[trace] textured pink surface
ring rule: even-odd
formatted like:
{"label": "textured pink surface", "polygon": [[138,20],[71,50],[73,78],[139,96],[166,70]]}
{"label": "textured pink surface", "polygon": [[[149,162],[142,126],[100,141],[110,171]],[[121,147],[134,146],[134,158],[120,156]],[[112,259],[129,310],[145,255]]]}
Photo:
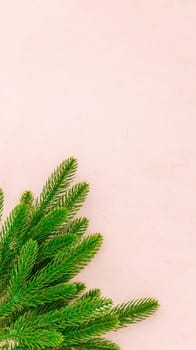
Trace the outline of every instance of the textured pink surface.
{"label": "textured pink surface", "polygon": [[117,302],[137,297],[154,296],[160,298],[161,310],[150,319],[110,335],[121,345],[123,350],[138,349],[155,350],[194,350],[196,342],[196,175],[196,55],[195,42],[196,20],[196,1],[152,0],[92,1],[51,1],[47,0],[33,1],[1,1],[0,10],[1,52],[0,59],[0,159],[1,164],[0,183],[6,194],[6,212],[15,204],[22,190],[30,187],[37,195],[50,171],[64,158],[71,155],[78,157],[80,164],[78,180],[85,179],[91,183],[91,193],[83,211],[91,220],[91,231],[101,231],[105,238],[103,249],[87,269],[80,274],[90,287],[100,287]]}

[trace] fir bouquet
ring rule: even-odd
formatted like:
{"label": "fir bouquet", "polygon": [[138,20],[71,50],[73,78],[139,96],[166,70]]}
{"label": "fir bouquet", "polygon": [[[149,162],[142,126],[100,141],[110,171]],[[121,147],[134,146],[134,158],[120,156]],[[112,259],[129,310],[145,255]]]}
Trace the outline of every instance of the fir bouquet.
{"label": "fir bouquet", "polygon": [[[18,204],[12,211],[2,225],[0,237],[0,349],[24,349],[93,350],[117,350],[121,348],[117,345],[101,336],[107,332],[144,319],[153,313],[158,307],[158,302],[153,298],[138,299],[114,306],[110,298],[102,296],[100,289],[92,289],[85,292],[86,286],[81,282],[75,282],[71,279],[78,274],[90,261],[100,249],[103,239],[100,233],[85,235],[88,227],[88,218],[75,216],[88,195],[89,187],[88,183],[80,183],[70,186],[77,169],[77,161],[73,158],[69,158],[61,163],[47,180],[39,197],[35,199],[30,191],[25,191],[22,195]],[[3,210],[3,192],[0,190],[0,215]]]}

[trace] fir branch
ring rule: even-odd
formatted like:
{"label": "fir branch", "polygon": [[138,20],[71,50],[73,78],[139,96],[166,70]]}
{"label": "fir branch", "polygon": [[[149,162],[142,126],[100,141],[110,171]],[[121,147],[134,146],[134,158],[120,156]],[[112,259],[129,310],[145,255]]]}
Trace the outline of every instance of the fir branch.
{"label": "fir branch", "polygon": [[61,308],[57,310],[51,311],[38,315],[34,315],[34,312],[30,313],[28,312],[19,317],[15,324],[21,323],[26,324],[28,323],[30,328],[42,328],[59,329],[57,330],[63,329],[68,326],[77,326],[91,320],[93,320],[98,316],[107,314],[110,309],[111,311],[112,303],[111,299],[105,298],[94,298],[88,297],[81,300],[79,299],[74,303]]}
{"label": "fir branch", "polygon": [[31,208],[28,204],[21,203],[14,208],[4,223],[0,235],[0,265],[1,287],[1,293],[8,282],[11,266],[15,260],[20,249],[26,240],[26,233],[29,226],[29,222],[31,213]]}
{"label": "fir branch", "polygon": [[90,262],[95,255],[99,250],[103,240],[101,235],[97,233],[85,238],[77,245],[72,248],[68,254],[66,249],[57,254],[55,259],[50,262],[34,276],[33,280],[28,283],[37,288],[40,286],[47,286],[55,282],[62,281],[66,282],[73,277]]}
{"label": "fir branch", "polygon": [[27,279],[31,272],[36,260],[37,256],[38,247],[36,242],[30,239],[22,248],[20,254],[18,258],[17,264],[14,265],[10,278],[9,284],[6,295],[6,300],[3,299],[0,304],[0,318],[4,318],[8,316],[21,307],[20,300],[20,296],[22,288],[27,280]]}
{"label": "fir branch", "polygon": [[59,235],[52,237],[41,244],[39,250],[39,258],[38,256],[39,262],[40,262],[48,258],[49,259],[53,258],[60,250],[67,251],[73,247],[78,242],[78,238],[77,235],[69,233],[68,234],[60,235]]}
{"label": "fir branch", "polygon": [[117,305],[112,311],[113,314],[117,315],[117,316],[119,320],[119,327],[123,327],[128,324],[133,323],[144,320],[145,319],[151,315],[158,309],[159,305],[158,301],[156,299],[152,298],[142,298],[144,299],[140,299],[129,301],[129,302]]}
{"label": "fir branch", "polygon": [[28,204],[29,205],[33,205],[34,197],[31,191],[26,190],[25,193],[24,191],[20,199],[20,203]]}
{"label": "fir branch", "polygon": [[10,338],[13,339],[16,344],[23,344],[23,348],[25,347],[28,349],[37,349],[37,350],[49,347],[53,347],[60,346],[63,342],[64,338],[62,334],[59,332],[55,330],[40,329],[38,330],[29,328],[23,325],[23,327],[17,327],[12,330],[10,330]]}
{"label": "fir branch", "polygon": [[87,297],[92,297],[90,298],[99,297],[101,296],[101,290],[97,288],[93,288],[95,289],[91,289],[86,292],[86,293],[82,295],[80,299],[81,299],[81,300],[86,298]]}
{"label": "fir branch", "polygon": [[89,190],[89,184],[88,184],[85,182],[81,183],[76,184],[69,189],[65,195],[61,197],[59,201],[59,205],[60,207],[64,207],[66,208],[68,212],[68,216],[69,220],[77,213],[82,206],[88,194]]}
{"label": "fir branch", "polygon": [[20,304],[23,308],[26,307],[36,307],[42,305],[49,304],[61,301],[61,300],[65,303],[66,303],[71,300],[77,296],[79,292],[85,288],[84,284],[75,282],[73,283],[60,283],[53,286],[51,286],[47,288],[39,289],[39,294],[37,289],[33,289],[29,288],[23,290],[20,294]]}
{"label": "fir branch", "polygon": [[104,316],[88,322],[80,326],[74,327],[66,327],[63,332],[63,333],[65,337],[64,344],[78,344],[82,342],[85,342],[95,337],[97,337],[108,332],[117,328],[119,323],[118,318],[116,315],[109,314]]}
{"label": "fir branch", "polygon": [[103,237],[100,233],[96,233],[82,239],[78,244],[71,249],[70,248],[69,254],[67,254],[67,250],[63,251],[61,251],[56,257],[58,262],[59,259],[63,261],[64,261],[65,258],[65,267],[66,271],[64,271],[64,277],[65,281],[67,281],[72,278],[78,273],[92,260],[99,250],[101,246],[103,241]]}
{"label": "fir branch", "polygon": [[28,233],[28,237],[38,240],[40,242],[44,240],[49,236],[57,231],[66,220],[67,218],[67,210],[64,208],[55,208],[47,213],[45,216],[43,216],[37,224],[32,227]]}
{"label": "fir branch", "polygon": [[[76,291],[69,295],[69,299],[64,299],[58,300],[54,302],[51,304],[46,304],[44,309],[47,311],[56,310],[65,306],[69,303],[67,302],[72,302],[77,299],[86,288],[85,284],[80,282],[74,282],[75,288],[76,286]],[[69,284],[71,284],[70,282]]]}
{"label": "fir branch", "polygon": [[8,290],[10,295],[14,295],[16,293],[24,286],[25,282],[30,274],[34,265],[36,261],[38,249],[37,243],[33,240],[29,240],[24,245],[21,250],[18,260],[17,264],[14,266],[10,279]]}
{"label": "fir branch", "polygon": [[76,235],[81,236],[87,231],[89,224],[89,222],[87,218],[85,217],[81,218],[77,218],[73,220],[69,221],[68,225],[66,227],[65,232],[67,233],[78,234]]}
{"label": "fir branch", "polygon": [[75,175],[77,168],[77,160],[72,157],[65,160],[58,166],[47,180],[46,184],[44,186],[39,198],[36,201],[36,210],[34,215],[33,224],[45,213],[49,210],[53,209],[57,204],[60,198],[65,192],[72,181]]}
{"label": "fir branch", "polygon": [[28,226],[29,218],[29,206],[24,204],[25,203],[21,203],[14,208],[5,221],[3,225],[0,234],[1,251],[2,250],[3,245],[7,243],[7,247],[5,248],[9,248],[9,244],[20,235],[25,232]]}
{"label": "fir branch", "polygon": [[94,297],[88,295],[84,297],[82,297],[76,301],[72,304],[67,306],[63,311],[65,313],[63,322],[60,327],[71,326],[76,326],[95,319],[96,318],[103,315],[108,314],[109,310],[111,310],[112,306],[112,300],[108,298]]}
{"label": "fir branch", "polygon": [[[86,285],[79,282],[70,282],[92,259],[100,249],[103,237],[98,233],[83,238],[88,226],[88,218],[73,218],[81,207],[89,191],[89,185],[85,182],[69,187],[77,169],[77,161],[73,158],[69,158],[60,164],[48,179],[40,195],[34,203],[34,197],[30,191],[26,191],[22,194],[19,204],[13,210],[3,224],[0,234],[0,348],[6,350],[14,349],[19,350],[29,349],[34,350],[120,350],[119,346],[108,340],[101,338],[101,336],[111,330],[115,330],[128,324],[140,321],[151,315],[159,307],[158,300],[151,298],[144,298],[113,306],[111,299],[102,296],[100,290],[96,288],[89,290],[82,295]],[[0,218],[3,210],[3,193],[0,188]]]}
{"label": "fir branch", "polygon": [[[97,338],[90,340],[86,342],[73,345],[73,348],[76,350],[120,350],[120,348],[118,345],[111,341],[106,339],[100,338]],[[62,346],[61,349],[63,349]]]}
{"label": "fir branch", "polygon": [[[19,322],[21,319],[25,321],[24,322],[28,321],[28,317],[32,318],[32,313],[24,312],[20,318],[21,311],[24,311],[27,307],[34,308],[33,315],[36,315],[38,310],[38,314],[43,310],[39,307],[43,305],[46,311],[56,310],[67,304],[67,302],[72,300],[78,296],[85,288],[85,284],[78,282],[62,284],[42,289],[23,288],[18,290],[18,292],[11,296],[9,294],[9,300],[2,301],[0,305],[0,315],[1,323],[7,319],[10,320],[19,318]],[[27,318],[24,320],[25,316]],[[54,301],[51,300],[54,299]]]}

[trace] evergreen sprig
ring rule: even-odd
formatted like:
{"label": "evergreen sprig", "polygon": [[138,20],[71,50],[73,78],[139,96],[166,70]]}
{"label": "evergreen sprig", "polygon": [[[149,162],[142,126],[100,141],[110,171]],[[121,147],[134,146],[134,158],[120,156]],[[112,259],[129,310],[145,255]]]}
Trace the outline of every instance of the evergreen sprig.
{"label": "evergreen sprig", "polygon": [[[42,349],[55,350],[119,350],[120,346],[102,337],[105,333],[142,320],[151,315],[160,306],[155,298],[145,298],[126,302],[115,306],[110,298],[103,297],[99,288],[91,289],[83,293],[86,287],[83,283],[71,281],[94,257],[101,247],[103,238],[100,233],[85,235],[90,221],[85,217],[75,217],[89,193],[89,185],[85,182],[78,183],[71,185],[77,169],[77,160],[71,157],[60,164],[48,179],[39,197],[35,199],[31,191],[25,191],[22,195],[18,204],[12,211],[2,225],[0,233],[0,349],[8,350],[12,349],[19,350],[29,349],[36,350]],[[3,192],[0,188],[0,218],[2,217],[4,202]]]}

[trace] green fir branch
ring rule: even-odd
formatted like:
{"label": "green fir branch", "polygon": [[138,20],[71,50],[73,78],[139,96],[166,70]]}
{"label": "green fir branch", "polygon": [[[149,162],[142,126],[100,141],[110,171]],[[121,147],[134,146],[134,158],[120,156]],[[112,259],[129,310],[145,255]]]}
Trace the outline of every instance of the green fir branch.
{"label": "green fir branch", "polygon": [[22,248],[16,265],[14,265],[13,270],[10,277],[9,287],[8,288],[9,294],[13,295],[19,291],[24,286],[27,279],[31,272],[36,261],[38,249],[37,243],[31,239],[30,240],[26,242]]}
{"label": "green fir branch", "polygon": [[49,236],[53,234],[66,222],[67,218],[67,210],[64,208],[55,208],[47,213],[45,216],[43,216],[37,224],[32,227],[28,233],[28,237],[38,240],[39,242],[43,241]]}
{"label": "green fir branch", "polygon": [[97,337],[104,334],[117,328],[119,324],[118,317],[115,315],[109,314],[104,316],[85,323],[83,325],[75,327],[66,327],[63,332],[63,333],[65,337],[64,344],[77,344],[83,342],[85,342],[95,337]]}
{"label": "green fir branch", "polygon": [[120,348],[118,345],[111,341],[106,339],[99,338],[95,338],[95,339],[90,340],[86,342],[77,344],[74,344],[73,347],[76,350],[120,350]]}
{"label": "green fir branch", "polygon": [[44,186],[39,198],[36,201],[36,209],[33,222],[35,222],[45,213],[49,210],[55,208],[60,199],[65,193],[73,179],[75,175],[77,168],[77,160],[72,157],[65,160],[58,166],[47,180],[46,184]]}
{"label": "green fir branch", "polygon": [[41,244],[39,250],[39,261],[42,261],[48,258],[48,259],[52,258],[60,252],[58,251],[67,251],[67,252],[78,243],[78,238],[76,234],[70,234],[59,235],[52,237]]}
{"label": "green fir branch", "polygon": [[42,349],[48,347],[55,347],[60,346],[63,342],[64,338],[62,334],[59,332],[55,330],[45,329],[38,329],[40,330],[33,329],[26,327],[17,327],[12,330],[10,330],[9,337],[17,344],[23,344],[23,348],[25,347],[29,349]]}
{"label": "green fir branch", "polygon": [[34,201],[34,197],[32,192],[28,190],[26,190],[26,191],[22,193],[22,195],[20,199],[20,203],[26,204],[32,206]]}
{"label": "green fir branch", "polygon": [[1,293],[7,284],[10,274],[12,264],[15,262],[20,249],[26,241],[26,236],[27,230],[29,226],[29,222],[31,213],[31,207],[27,204],[21,203],[14,208],[8,217],[5,221],[2,227],[0,235],[0,269],[1,283],[0,281],[1,289]]}
{"label": "green fir branch", "polygon": [[144,299],[140,299],[129,301],[129,302],[117,305],[112,311],[113,314],[117,315],[117,316],[119,320],[119,325],[120,327],[124,327],[126,325],[131,323],[135,323],[143,320],[150,316],[159,308],[159,304],[157,300],[153,298],[142,298]]}
{"label": "green fir branch", "polygon": [[48,288],[39,289],[39,293],[37,293],[37,289],[33,289],[29,288],[25,289],[21,294],[20,299],[20,304],[24,307],[22,308],[29,307],[36,307],[42,305],[46,305],[61,301],[65,302],[64,303],[64,304],[76,297],[80,291],[84,289],[84,284],[77,282],[73,282],[75,283],[60,283],[53,286],[49,286]]}
{"label": "green fir branch", "polygon": [[[105,333],[116,330],[127,325],[143,320],[154,313],[159,307],[158,301],[153,298],[146,298],[133,300],[114,306],[111,299],[103,296],[100,289],[95,288],[85,291],[86,287],[84,283],[73,280],[80,271],[88,265],[98,252],[102,244],[103,238],[101,234],[97,233],[85,236],[90,221],[85,217],[75,217],[85,200],[89,190],[89,185],[85,182],[80,183],[70,186],[77,170],[77,160],[71,157],[61,163],[47,180],[39,197],[35,201],[33,194],[26,190],[22,195],[18,204],[8,216],[1,227],[0,236],[0,349],[5,350],[101,350],[120,350],[118,345],[109,340],[102,338]],[[3,192],[0,188],[0,219],[3,211]]]}
{"label": "green fir branch", "polygon": [[59,205],[60,207],[64,207],[67,209],[68,215],[69,220],[77,213],[82,206],[87,197],[89,190],[89,184],[88,184],[85,182],[81,183],[76,184],[70,188],[67,192],[59,201]]}
{"label": "green fir branch", "polygon": [[81,236],[87,231],[89,224],[89,220],[85,217],[81,218],[77,218],[69,221],[67,227],[66,225],[65,232],[67,233],[78,234],[76,235]]}
{"label": "green fir branch", "polygon": [[84,238],[80,243],[72,248],[68,253],[66,249],[59,252],[51,262],[50,262],[34,276],[33,280],[29,282],[29,284],[37,288],[49,286],[52,283],[59,283],[59,281],[67,282],[72,278],[89,263],[99,250],[103,240],[101,234],[93,234],[88,237]]}

